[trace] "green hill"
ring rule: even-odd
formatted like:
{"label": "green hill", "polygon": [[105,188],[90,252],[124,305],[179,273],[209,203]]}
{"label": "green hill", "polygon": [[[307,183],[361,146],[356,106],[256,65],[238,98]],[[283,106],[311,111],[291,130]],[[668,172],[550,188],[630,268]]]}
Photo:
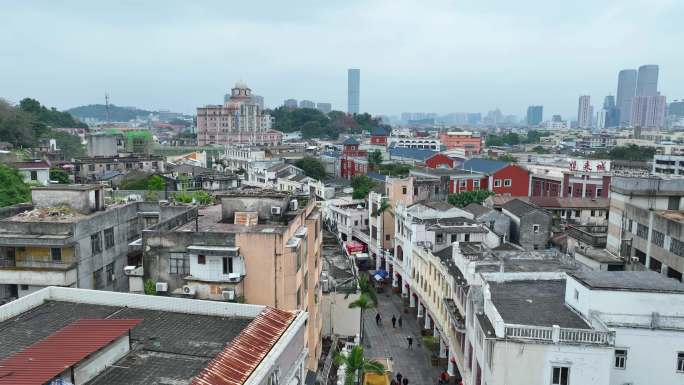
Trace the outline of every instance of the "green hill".
{"label": "green hill", "polygon": [[[145,117],[154,112],[130,107],[122,107],[114,105],[109,105],[110,120],[116,122],[126,122],[134,119],[138,117]],[[101,104],[95,104],[91,105],[75,107],[65,111],[81,119],[93,118],[102,121],[106,121],[107,119],[106,106]]]}

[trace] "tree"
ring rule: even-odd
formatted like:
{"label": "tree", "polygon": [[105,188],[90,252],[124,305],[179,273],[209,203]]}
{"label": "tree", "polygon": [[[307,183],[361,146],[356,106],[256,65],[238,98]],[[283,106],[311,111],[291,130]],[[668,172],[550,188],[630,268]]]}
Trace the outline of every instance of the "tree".
{"label": "tree", "polygon": [[52,131],[41,136],[46,139],[56,139],[57,148],[61,150],[64,157],[64,159],[71,159],[85,155],[85,149],[80,138],[77,136],[64,132]]}
{"label": "tree", "polygon": [[306,156],[295,163],[295,165],[303,170],[306,175],[312,178],[316,179],[320,181],[325,179],[327,174],[326,175],[325,169],[322,163],[319,159],[310,156]]}
{"label": "tree", "polygon": [[161,176],[157,175],[152,175],[147,181],[147,189],[151,191],[159,191],[164,190],[166,186],[166,182]]}
{"label": "tree", "polygon": [[387,163],[379,165],[377,172],[383,175],[390,176],[394,176],[403,177],[408,176],[411,169],[410,165],[399,163]]}
{"label": "tree", "polygon": [[472,191],[468,191],[455,194],[450,194],[448,197],[448,203],[458,207],[462,208],[472,203],[476,203],[480,204],[486,199],[490,196],[495,194],[493,192],[486,190],[476,190]]}
{"label": "tree", "polygon": [[54,167],[49,169],[49,178],[51,181],[55,181],[60,184],[67,184],[71,183],[70,181],[69,174],[67,171],[61,168],[56,168]]}
{"label": "tree", "polygon": [[387,199],[388,198],[382,198],[380,203],[378,207],[371,213],[372,216],[379,217],[381,218],[381,222],[382,226],[381,225],[382,233],[384,234],[379,234],[378,237],[384,242],[385,222],[384,213],[391,208],[391,205]]}
{"label": "tree", "polygon": [[378,150],[373,150],[375,151],[369,153],[368,156],[368,163],[371,168],[371,169],[375,170],[376,168],[377,167],[381,165],[383,160],[382,153]]}
{"label": "tree", "polygon": [[550,152],[549,150],[541,146],[534,146],[536,147],[532,148],[532,151],[538,154],[549,154]]}
{"label": "tree", "polygon": [[372,360],[367,359],[364,357],[363,348],[356,344],[347,355],[339,353],[335,356],[336,363],[340,366],[345,365],[345,385],[353,385],[360,382],[364,373],[373,373],[382,374],[385,372],[385,368],[382,363]]}
{"label": "tree", "polygon": [[353,177],[351,183],[353,188],[352,199],[364,199],[368,195],[370,191],[375,185],[374,181],[369,177],[365,175],[358,175]]}
{"label": "tree", "polygon": [[32,125],[33,124],[32,117],[27,113],[13,106],[4,99],[0,99],[0,141],[8,142],[17,147],[27,147],[33,144],[35,139],[33,134]]}
{"label": "tree", "polygon": [[16,169],[0,163],[0,207],[8,206],[20,203],[29,202],[31,199],[30,188],[24,181],[20,173]]}
{"label": "tree", "polygon": [[598,152],[591,155],[591,158],[598,159],[625,160],[628,161],[640,161],[640,162],[652,160],[656,152],[655,147],[643,147],[632,144],[625,146],[616,146],[607,153],[603,152]]}
{"label": "tree", "polygon": [[507,153],[506,153],[497,157],[497,161],[498,160],[511,163],[517,163],[518,161],[518,159],[512,155]]}

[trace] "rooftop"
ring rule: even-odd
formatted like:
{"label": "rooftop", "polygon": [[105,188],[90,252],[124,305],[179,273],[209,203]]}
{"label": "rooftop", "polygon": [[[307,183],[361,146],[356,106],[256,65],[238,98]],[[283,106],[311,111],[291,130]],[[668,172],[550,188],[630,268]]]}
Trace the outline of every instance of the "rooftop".
{"label": "rooftop", "polygon": [[50,168],[50,164],[48,162],[44,161],[35,161],[31,162],[17,162],[13,163],[13,166],[18,169],[43,169]]}
{"label": "rooftop", "polygon": [[590,329],[589,325],[578,315],[565,305],[565,280],[516,280],[514,281],[495,282],[489,281],[489,287],[492,301],[505,323],[510,324],[550,327],[556,325],[567,328]]}
{"label": "rooftop", "polygon": [[684,284],[658,273],[651,271],[581,271],[569,274],[574,278],[584,285],[592,289],[604,290],[627,291],[650,292],[673,293],[681,294],[684,293]]}
{"label": "rooftop", "polygon": [[518,217],[522,217],[526,214],[539,209],[539,208],[531,204],[519,199],[513,199],[505,203],[502,207]]}
{"label": "rooftop", "polygon": [[472,214],[476,217],[486,214],[492,211],[492,209],[486,207],[480,204],[476,203],[471,203],[462,209]]}
{"label": "rooftop", "polygon": [[88,384],[95,385],[108,385],[121,384],[138,385],[157,383],[187,383],[205,367],[221,352],[226,344],[234,340],[242,330],[250,324],[251,318],[224,317],[163,311],[117,306],[109,306],[57,301],[49,300],[17,316],[0,323],[0,328],[3,334],[3,342],[0,346],[0,358],[6,358],[51,335],[60,329],[82,318],[114,319],[142,319],[140,323],[131,330],[131,351],[114,365],[106,369]]}
{"label": "rooftop", "polygon": [[426,149],[400,148],[395,147],[389,149],[390,158],[394,157],[414,159],[415,160],[424,161],[439,152]]}
{"label": "rooftop", "polygon": [[478,158],[474,158],[468,160],[464,162],[461,168],[464,170],[470,170],[484,173],[489,174],[493,173],[509,165],[509,163],[502,161],[486,159]]}

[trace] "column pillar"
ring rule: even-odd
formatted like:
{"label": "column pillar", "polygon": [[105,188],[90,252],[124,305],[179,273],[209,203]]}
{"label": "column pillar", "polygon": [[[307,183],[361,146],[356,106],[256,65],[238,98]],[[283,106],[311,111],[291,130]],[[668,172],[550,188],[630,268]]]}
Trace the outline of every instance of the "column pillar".
{"label": "column pillar", "polygon": [[453,361],[451,360],[455,360],[455,358],[453,354],[451,349],[450,349],[447,354],[448,358],[447,369],[448,374],[452,377],[455,376],[455,365]]}
{"label": "column pillar", "polygon": [[417,318],[419,318],[423,317],[423,312],[424,308],[422,304],[418,300],[417,307],[418,305]]}
{"label": "column pillar", "polygon": [[443,338],[440,337],[440,344],[439,357],[442,358],[447,358],[448,356],[447,346]]}
{"label": "column pillar", "polygon": [[410,299],[409,302],[409,307],[412,308],[416,307],[416,300],[415,298],[409,290],[408,293]]}
{"label": "column pillar", "polygon": [[427,309],[425,309],[424,322],[424,329],[430,329],[431,327],[430,318],[427,314]]}
{"label": "column pillar", "polygon": [[392,275],[392,287],[395,288],[399,286],[398,280],[396,272],[393,272]]}
{"label": "column pillar", "polygon": [[409,295],[408,290],[408,289],[405,282],[403,281],[402,280],[402,285],[401,289],[402,297],[405,297]]}
{"label": "column pillar", "polygon": [[377,252],[375,261],[376,263],[375,270],[380,270],[382,266],[382,256],[381,252]]}

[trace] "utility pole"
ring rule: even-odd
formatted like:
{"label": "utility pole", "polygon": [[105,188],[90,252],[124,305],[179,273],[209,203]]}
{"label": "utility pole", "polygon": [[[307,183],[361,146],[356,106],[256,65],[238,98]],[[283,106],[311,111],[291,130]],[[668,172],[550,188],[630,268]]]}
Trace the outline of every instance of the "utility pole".
{"label": "utility pole", "polygon": [[110,119],[110,112],[109,101],[109,97],[108,93],[105,92],[105,101],[106,119],[107,125],[109,126],[111,122]]}

